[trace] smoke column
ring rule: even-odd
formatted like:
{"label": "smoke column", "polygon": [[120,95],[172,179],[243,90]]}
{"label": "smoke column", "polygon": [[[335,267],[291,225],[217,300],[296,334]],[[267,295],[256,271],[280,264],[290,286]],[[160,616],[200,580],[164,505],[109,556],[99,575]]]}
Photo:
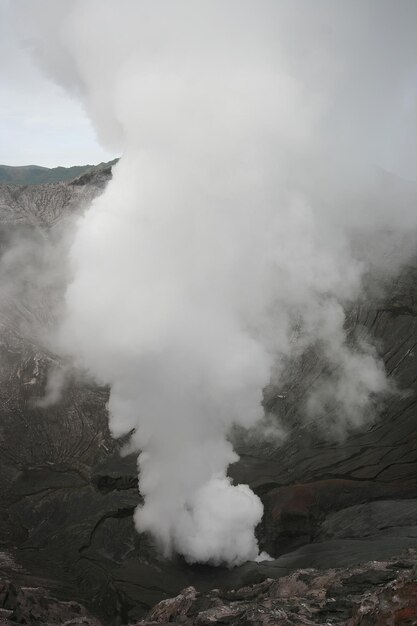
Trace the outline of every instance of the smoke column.
{"label": "smoke column", "polygon": [[109,421],[114,438],[132,433],[127,451],[138,451],[139,485],[145,501],[134,513],[137,530],[152,532],[166,556],[176,550],[190,562],[238,564],[259,554],[253,530],[262,517],[262,503],[247,485],[231,485],[226,468],[238,458],[227,438],[232,424],[253,427],[261,416],[262,389],[269,380],[272,366],[279,377],[286,360],[313,346],[321,351],[333,372],[331,380],[314,387],[305,407],[310,416],[318,416],[333,402],[339,423],[356,427],[368,418],[372,398],[389,390],[384,370],[372,346],[363,342],[350,348],[344,331],[345,307],[360,295],[364,275],[384,257],[378,233],[395,232],[397,237],[409,238],[416,227],[414,186],[400,179],[415,177],[417,103],[416,80],[416,2],[398,1],[210,0],[81,0],[20,1],[14,9],[16,22],[48,74],[82,100],[103,144],[123,154],[106,189],[79,220],[70,256],[72,278],[66,293],[66,312],[59,329],[59,348],[102,383],[110,384]]}

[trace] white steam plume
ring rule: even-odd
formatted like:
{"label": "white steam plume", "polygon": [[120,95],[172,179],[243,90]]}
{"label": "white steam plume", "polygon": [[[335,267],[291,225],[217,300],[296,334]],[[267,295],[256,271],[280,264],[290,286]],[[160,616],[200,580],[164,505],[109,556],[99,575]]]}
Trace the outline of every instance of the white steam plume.
{"label": "white steam plume", "polygon": [[[111,434],[118,438],[134,430],[128,449],[140,451],[138,462],[144,503],[135,513],[137,529],[152,532],[167,555],[176,550],[189,561],[236,564],[258,556],[254,530],[262,515],[262,504],[246,485],[233,486],[226,476],[228,465],[238,459],[226,437],[232,425],[253,426],[261,416],[261,395],[273,365],[278,373],[287,359],[314,345],[322,351],[334,375],[314,389],[306,407],[312,415],[319,415],[332,402],[342,422],[357,425],[366,419],[372,397],[388,390],[383,367],[369,345],[347,346],[344,307],[359,295],[365,272],[382,256],[377,231],[408,233],[416,226],[415,189],[394,177],[396,192],[389,194],[384,169],[408,178],[415,176],[417,103],[416,92],[417,3],[412,0],[319,0],[315,2],[300,0],[158,0],[40,0],[16,3],[19,22],[49,75],[80,96],[105,145],[124,153],[105,192],[80,219],[71,252],[72,280],[66,295],[66,314],[60,329],[60,347],[111,389],[109,408]],[[358,235],[373,246],[354,246]],[[299,341],[290,341],[295,327]]]}

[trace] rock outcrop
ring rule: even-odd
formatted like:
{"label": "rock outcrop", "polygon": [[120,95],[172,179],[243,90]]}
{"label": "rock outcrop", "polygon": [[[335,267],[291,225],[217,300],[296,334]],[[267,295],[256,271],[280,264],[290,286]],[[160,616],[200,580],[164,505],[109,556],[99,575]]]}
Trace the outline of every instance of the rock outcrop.
{"label": "rock outcrop", "polygon": [[[159,602],[144,618],[130,626],[155,626],[159,625],[208,626],[212,624],[236,626],[315,626],[320,625],[359,626],[390,626],[394,625],[411,626],[417,623],[417,555],[413,549],[400,560],[373,561],[357,566],[319,570],[311,568],[297,570],[288,575],[277,578],[268,578],[260,583],[229,590],[216,588],[204,593],[191,586],[184,589],[176,596]],[[12,626],[16,624],[30,624],[34,626],[102,626],[102,622],[94,617],[79,603],[72,601],[61,601],[53,597],[47,588],[40,586],[19,586],[9,580],[0,579],[0,624]]]}
{"label": "rock outcrop", "polygon": [[88,626],[100,626],[100,622],[87,612],[85,608],[78,603],[60,601],[52,597],[47,589],[40,587],[28,587],[18,586],[10,580],[0,580],[0,624],[5,626],[19,624],[46,626],[56,626],[60,625],[71,626],[81,625]]}
{"label": "rock outcrop", "polygon": [[336,624],[346,626],[372,626],[411,625],[417,623],[417,560],[414,553],[405,560],[366,563],[358,567],[325,570],[303,569],[276,580],[268,578],[261,583],[229,591],[215,589],[205,594],[198,593],[194,587],[188,587],[174,598],[160,602],[135,626],[155,626],[159,624],[181,624],[185,626],[208,626],[212,624],[236,626],[311,626]]}

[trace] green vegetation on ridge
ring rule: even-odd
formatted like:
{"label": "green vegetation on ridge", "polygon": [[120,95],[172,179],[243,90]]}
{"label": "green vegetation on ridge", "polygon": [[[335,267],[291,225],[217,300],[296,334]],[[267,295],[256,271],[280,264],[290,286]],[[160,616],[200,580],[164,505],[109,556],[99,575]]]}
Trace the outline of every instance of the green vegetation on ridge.
{"label": "green vegetation on ridge", "polygon": [[49,168],[35,165],[17,166],[0,165],[0,183],[12,185],[29,185],[70,181],[90,171],[114,165],[118,159],[115,159],[109,162],[96,165],[87,165],[67,167],[61,167]]}

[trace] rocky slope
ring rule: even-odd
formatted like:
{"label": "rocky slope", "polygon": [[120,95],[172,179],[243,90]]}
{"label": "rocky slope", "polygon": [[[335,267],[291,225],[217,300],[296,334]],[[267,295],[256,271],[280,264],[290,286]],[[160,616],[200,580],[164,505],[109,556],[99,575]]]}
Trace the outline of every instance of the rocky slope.
{"label": "rocky slope", "polygon": [[[188,626],[208,626],[212,624],[236,626],[305,626],[326,625],[363,626],[375,624],[382,626],[395,624],[410,625],[417,624],[417,554],[411,550],[406,558],[401,560],[375,561],[348,568],[316,569],[302,569],[276,579],[268,578],[262,582],[237,589],[225,590],[215,588],[205,593],[198,592],[193,586],[186,587],[175,597],[161,601],[141,620],[133,626],[151,626],[173,624]],[[91,615],[79,603],[61,601],[55,598],[43,587],[29,587],[19,586],[8,580],[0,580],[0,624],[42,624],[46,626],[67,625],[101,626],[101,622]]]}
{"label": "rocky slope", "polygon": [[[242,460],[231,468],[231,476],[255,489],[265,503],[265,516],[259,531],[260,543],[276,560],[259,564],[249,563],[233,570],[188,565],[179,558],[168,561],[159,557],[149,537],[135,533],[131,514],[139,501],[135,457],[120,458],[118,444],[109,437],[105,407],[109,391],[75,374],[46,346],[38,329],[51,325],[62,278],[52,271],[50,282],[36,279],[45,263],[51,270],[50,244],[61,225],[102,190],[111,175],[110,169],[86,175],[70,183],[22,187],[0,186],[0,250],[1,254],[0,355],[0,541],[4,554],[0,571],[7,597],[27,598],[26,589],[48,589],[33,595],[53,598],[68,623],[87,623],[87,611],[82,618],[72,615],[67,603],[84,605],[104,624],[118,624],[137,621],[155,605],[189,587],[190,614],[180,612],[171,619],[198,624],[198,614],[218,610],[217,623],[349,623],[354,624],[417,623],[412,621],[369,621],[362,609],[360,621],[345,621],[360,618],[354,600],[347,609],[341,594],[330,592],[335,607],[342,606],[344,622],[332,622],[328,612],[332,601],[319,597],[316,608],[301,614],[298,605],[311,603],[321,575],[325,577],[324,589],[336,588],[343,578],[376,569],[385,572],[377,586],[366,581],[361,588],[362,598],[387,598],[397,583],[407,591],[415,578],[415,567],[394,568],[394,562],[411,558],[409,551],[417,548],[417,423],[414,415],[417,402],[417,263],[403,269],[401,275],[385,285],[386,298],[374,296],[351,310],[347,328],[352,333],[371,333],[390,373],[402,391],[390,396],[377,420],[339,439],[322,428],[301,418],[300,406],[307,389],[317,377],[328,375],[319,355],[312,351],[290,367],[288,378],[278,389],[272,382],[265,391],[265,407],[291,429],[285,441],[234,434]],[[48,369],[65,378],[65,392],[58,404],[38,403],[44,395]],[[16,607],[27,600],[3,601],[4,619],[16,623]],[[281,585],[293,585],[296,600],[281,601]],[[259,621],[260,606],[266,605],[265,614],[278,621]],[[10,255],[16,241],[21,243],[22,257]],[[23,623],[47,623],[41,615]],[[252,605],[259,622],[248,620]],[[19,289],[13,279],[16,266],[19,270]],[[379,561],[377,566],[359,566],[369,561]],[[148,622],[164,612],[151,613]],[[253,593],[248,604],[243,594]],[[251,591],[230,592],[246,587]]]}
{"label": "rocky slope", "polygon": [[204,594],[199,593],[192,586],[183,590],[177,597],[160,602],[137,626],[153,626],[159,624],[182,624],[186,626],[208,626],[212,624],[228,624],[232,626],[306,626],[338,624],[348,626],[370,625],[417,624],[417,560],[414,554],[406,560],[382,562],[373,562],[350,568],[325,570],[307,569],[300,570],[276,580],[269,578],[261,583],[229,591],[214,589]]}

